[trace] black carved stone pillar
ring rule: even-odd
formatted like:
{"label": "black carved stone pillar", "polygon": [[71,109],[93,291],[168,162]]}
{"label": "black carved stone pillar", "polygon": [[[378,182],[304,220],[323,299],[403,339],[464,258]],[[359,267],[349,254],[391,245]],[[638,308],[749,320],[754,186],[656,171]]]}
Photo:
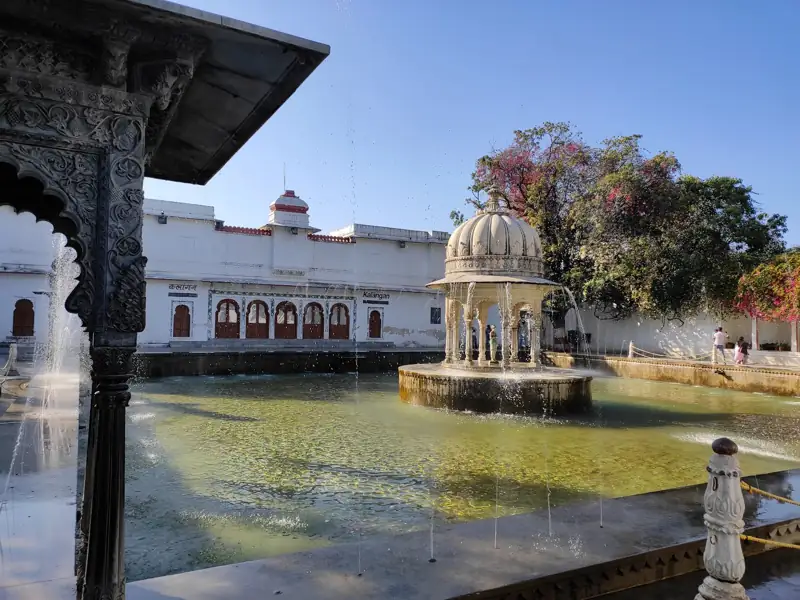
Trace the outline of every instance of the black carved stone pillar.
{"label": "black carved stone pillar", "polygon": [[77,550],[76,563],[77,589],[82,590],[84,581],[89,528],[89,516],[91,512],[91,506],[94,465],[93,457],[96,453],[96,434],[95,430],[96,420],[93,421],[91,408],[96,389],[91,372],[82,373],[81,378],[85,377],[89,380],[86,384],[87,389],[85,395],[82,387],[81,391],[79,413],[78,457],[79,461],[78,470],[78,488],[80,495],[77,538],[76,543]]}
{"label": "black carved stone pillar", "polygon": [[131,358],[136,348],[131,347],[98,347],[93,345],[91,349],[93,386],[94,390],[90,414],[90,439],[87,458],[86,497],[89,501],[87,531],[89,543],[86,550],[85,569],[79,596],[84,600],[115,600],[125,598],[124,559],[125,433],[125,410],[130,398],[128,381],[131,377]]}

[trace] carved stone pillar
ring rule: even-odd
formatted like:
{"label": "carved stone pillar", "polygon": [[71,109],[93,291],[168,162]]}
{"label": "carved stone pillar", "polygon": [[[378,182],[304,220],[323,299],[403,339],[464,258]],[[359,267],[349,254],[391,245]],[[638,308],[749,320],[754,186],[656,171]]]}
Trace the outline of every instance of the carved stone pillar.
{"label": "carved stone pillar", "polygon": [[486,307],[480,307],[478,313],[478,348],[479,352],[478,363],[479,366],[483,366],[487,363],[486,352],[486,330],[485,332],[488,316]]}
{"label": "carved stone pillar", "polygon": [[445,299],[445,363],[452,363],[452,324],[450,316],[451,316],[451,305],[452,301],[448,298]]}
{"label": "carved stone pillar", "polygon": [[510,366],[511,358],[511,316],[510,312],[506,312],[502,320],[501,344],[502,356],[502,365],[505,369]]}
{"label": "carved stone pillar", "polygon": [[87,484],[91,485],[90,494],[89,520],[87,526],[89,544],[87,552],[80,597],[84,600],[100,600],[124,598],[125,581],[124,570],[125,428],[125,410],[130,398],[128,382],[131,376],[131,359],[136,347],[98,347],[93,345],[91,352],[93,364],[92,375],[94,390],[90,420],[94,435],[89,452],[92,462],[91,477],[87,477]]}
{"label": "carved stone pillar", "polygon": [[97,453],[97,438],[96,431],[97,419],[93,417],[93,408],[96,388],[94,372],[90,372],[89,391],[87,401],[89,406],[81,409],[79,422],[84,419],[87,429],[84,458],[85,462],[81,489],[78,530],[78,540],[76,568],[78,597],[80,598],[85,578],[86,560],[88,550],[89,524],[92,507],[92,497],[94,481],[94,458]]}
{"label": "carved stone pillar", "polygon": [[740,482],[740,468],[736,455],[739,449],[734,442],[726,438],[720,438],[711,445],[714,452],[707,468],[709,479],[704,498],[705,514],[704,520],[707,528],[707,541],[704,556],[704,565],[709,575],[700,586],[695,600],[748,600],[744,587],[739,583],[745,572],[745,562],[741,546],[740,536],[744,529],[743,519],[745,504]]}
{"label": "carved stone pillar", "polygon": [[472,330],[474,318],[474,307],[471,305],[464,305],[463,310],[465,329],[465,365],[472,366],[473,362],[473,353]]}
{"label": "carved stone pillar", "polygon": [[510,358],[511,362],[518,362],[519,358],[519,319],[515,317],[511,319],[510,326],[511,330],[510,341]]}
{"label": "carved stone pillar", "polygon": [[541,342],[542,320],[541,315],[531,315],[528,320],[530,347],[530,360],[534,367],[541,367]]}

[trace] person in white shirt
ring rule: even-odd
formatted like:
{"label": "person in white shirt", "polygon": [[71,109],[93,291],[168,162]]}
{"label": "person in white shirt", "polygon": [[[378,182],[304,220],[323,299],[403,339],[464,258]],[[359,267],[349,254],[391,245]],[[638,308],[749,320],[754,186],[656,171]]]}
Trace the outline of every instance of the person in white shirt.
{"label": "person in white shirt", "polygon": [[713,340],[715,357],[714,355],[715,361],[716,363],[716,355],[717,351],[721,355],[723,364],[726,364],[725,350],[725,346],[728,335],[723,331],[722,327],[718,327],[713,335]]}

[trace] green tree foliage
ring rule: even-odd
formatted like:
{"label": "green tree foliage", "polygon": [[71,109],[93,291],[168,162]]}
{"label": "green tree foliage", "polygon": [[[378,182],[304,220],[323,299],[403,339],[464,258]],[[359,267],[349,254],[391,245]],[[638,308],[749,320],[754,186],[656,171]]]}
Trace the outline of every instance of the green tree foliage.
{"label": "green tree foliage", "polygon": [[568,123],[546,123],[533,129],[516,132],[511,146],[478,159],[473,178],[471,203],[479,207],[481,194],[491,186],[499,187],[509,208],[537,228],[542,238],[546,275],[570,287],[583,304],[593,306],[599,317],[621,319],[637,312],[667,320],[679,319],[704,309],[723,314],[733,309],[739,277],[784,250],[785,216],[760,214],[751,189],[736,178],[718,177],[703,179],[683,174],[677,158],[666,151],[649,156],[641,146],[641,135],[608,138],[597,148],[590,147]]}

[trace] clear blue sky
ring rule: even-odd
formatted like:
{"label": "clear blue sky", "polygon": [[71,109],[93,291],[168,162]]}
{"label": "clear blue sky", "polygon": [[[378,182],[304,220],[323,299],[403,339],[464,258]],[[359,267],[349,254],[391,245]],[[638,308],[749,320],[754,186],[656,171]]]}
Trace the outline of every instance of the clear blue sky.
{"label": "clear blue sky", "polygon": [[667,3],[637,0],[498,0],[494,2],[464,0],[182,0],[192,6],[329,44],[332,54],[279,111],[206,187],[146,181],[147,197],[214,205],[218,217],[233,225],[257,226],[266,223],[269,205],[282,191],[283,164],[288,172],[287,186],[311,204],[312,224],[326,231],[354,222],[412,228],[450,230],[449,210],[462,207],[475,158],[510,142],[513,130],[535,126],[544,121],[572,121],[592,144],[612,135],[641,133],[648,151],[672,150],[687,171],[702,177],[714,174],[738,176],[754,187],[764,210],[790,215],[789,242],[800,244],[800,35],[800,0],[681,0]]}

